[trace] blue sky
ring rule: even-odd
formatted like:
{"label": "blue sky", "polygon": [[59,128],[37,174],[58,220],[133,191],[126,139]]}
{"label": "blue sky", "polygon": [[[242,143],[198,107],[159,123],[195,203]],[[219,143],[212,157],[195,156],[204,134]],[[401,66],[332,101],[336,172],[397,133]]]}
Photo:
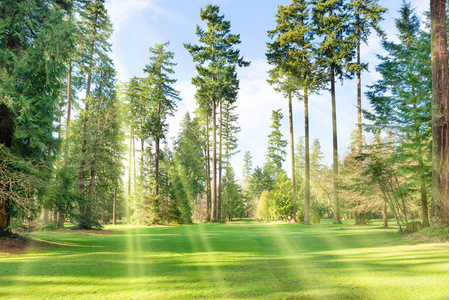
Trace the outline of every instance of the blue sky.
{"label": "blue sky", "polygon": [[[182,101],[178,105],[178,111],[169,121],[170,130],[168,137],[168,144],[177,135],[180,121],[187,111],[192,112],[196,106],[194,98],[195,88],[191,83],[191,78],[196,76],[195,66],[190,55],[183,47],[183,43],[198,43],[195,33],[196,25],[203,25],[199,17],[200,9],[210,3],[219,5],[221,14],[231,21],[231,33],[240,34],[242,43],[238,47],[245,59],[251,61],[251,67],[238,70],[240,85],[237,111],[240,116],[239,153],[231,161],[238,177],[240,177],[244,151],[250,151],[253,158],[253,166],[260,166],[264,163],[270,124],[271,110],[282,109],[284,114],[282,130],[286,140],[289,136],[287,100],[273,90],[266,81],[269,67],[265,60],[266,44],[269,40],[266,33],[275,27],[275,15],[278,5],[286,5],[292,1],[283,0],[217,0],[213,1],[195,0],[106,0],[106,7],[109,12],[114,28],[112,39],[112,54],[120,81],[127,81],[133,76],[143,76],[143,68],[148,62],[148,48],[156,43],[170,42],[169,49],[175,53],[175,77],[178,81],[175,87],[181,92]],[[337,85],[337,111],[338,145],[340,157],[345,153],[349,144],[350,133],[356,129],[357,116],[356,111],[356,80],[347,80],[341,85]],[[311,139],[319,138],[327,163],[332,162],[332,132],[330,98],[328,91],[323,91],[318,95],[312,95],[309,105]],[[362,60],[369,63],[369,72],[363,73],[362,83],[364,86],[379,78],[374,69],[377,63],[376,54],[383,54],[379,38],[374,35],[369,38],[369,46],[362,46]],[[381,25],[390,40],[394,39],[396,34],[394,19],[398,17],[398,12],[403,0],[380,0],[380,4],[389,9]],[[304,134],[304,126],[303,103],[296,100],[293,104],[295,140]],[[422,18],[422,12],[428,10],[429,0],[408,0],[416,9],[416,13]],[[289,171],[290,165],[288,157],[283,168]],[[366,99],[362,98],[364,109],[368,106]]]}

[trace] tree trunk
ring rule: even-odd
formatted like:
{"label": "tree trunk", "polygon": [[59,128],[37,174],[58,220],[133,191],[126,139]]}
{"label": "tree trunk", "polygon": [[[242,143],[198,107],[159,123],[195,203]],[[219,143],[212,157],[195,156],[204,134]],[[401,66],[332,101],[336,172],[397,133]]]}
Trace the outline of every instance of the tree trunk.
{"label": "tree trunk", "polygon": [[310,224],[310,165],[309,142],[309,125],[308,102],[308,89],[304,87],[304,105],[305,127],[305,203],[304,220],[304,224]]}
{"label": "tree trunk", "polygon": [[143,138],[139,139],[141,140],[141,153],[140,170],[140,180],[142,183],[143,179],[144,163],[144,142]]}
{"label": "tree trunk", "polygon": [[355,221],[355,225],[366,225],[366,213],[356,213],[355,215],[356,219]]}
{"label": "tree trunk", "polygon": [[114,189],[113,207],[113,225],[116,225],[116,207],[117,191],[117,186],[115,186]]}
{"label": "tree trunk", "polygon": [[449,87],[448,83],[449,77],[446,22],[446,0],[431,0],[431,42],[432,88],[432,122],[433,144],[433,174],[432,199],[437,219],[446,225],[449,225]]}
{"label": "tree trunk", "polygon": [[94,167],[95,163],[95,161],[92,161],[91,166],[89,182],[89,188],[88,197],[90,201],[93,201],[94,197],[94,192],[95,180],[96,172]]}
{"label": "tree trunk", "polygon": [[388,207],[386,203],[384,203],[382,210],[383,221],[383,225],[384,227],[388,227]]}
{"label": "tree trunk", "polygon": [[130,207],[131,187],[131,183],[132,177],[131,179],[132,171],[132,152],[133,130],[131,127],[130,132],[129,150],[129,154],[128,173],[128,181],[127,194],[126,213],[126,222],[129,223],[130,221],[130,212],[129,205]]}
{"label": "tree trunk", "polygon": [[212,175],[211,198],[211,218],[210,222],[217,222],[217,193],[216,195],[217,189],[217,169],[216,171],[217,164],[216,157],[217,159],[216,146],[216,99],[214,94],[212,97]]}
{"label": "tree trunk", "polygon": [[222,177],[222,141],[223,143],[222,134],[222,128],[223,124],[222,117],[222,101],[220,101],[219,107],[219,112],[220,116],[219,121],[220,119],[219,130],[219,140],[220,138],[219,145],[219,154],[218,175],[218,199],[217,216],[217,220],[221,222],[221,216],[222,196],[222,187],[221,183]]}
{"label": "tree trunk", "polygon": [[293,122],[292,101],[292,97],[291,93],[289,93],[288,98],[289,104],[288,102],[289,108],[289,118],[290,140],[291,162],[291,168],[292,176],[291,180],[292,184],[291,207],[291,222],[296,222],[296,200],[295,202],[296,195],[296,191],[295,170],[294,145],[294,139]]}
{"label": "tree trunk", "polygon": [[334,224],[341,224],[339,205],[338,196],[338,156],[337,133],[336,107],[335,84],[335,80],[334,65],[331,65],[331,88],[332,110],[332,116],[333,138],[333,188],[334,186],[333,200],[334,216],[333,220]]}
{"label": "tree trunk", "polygon": [[[9,194],[10,192],[10,184],[7,178],[1,178],[0,183],[0,236],[10,235],[10,231],[8,228],[10,224],[10,214],[11,206]],[[4,147],[11,148],[13,143],[14,127],[13,115],[8,107],[4,104],[0,104],[0,148]]]}
{"label": "tree trunk", "polygon": [[[81,156],[79,176],[80,178],[79,186],[80,196],[82,198],[84,198],[85,172],[85,159],[87,140],[87,118],[85,115],[83,118],[83,135],[81,147]],[[89,99],[91,87],[92,71],[92,63],[90,63],[89,68],[87,80],[86,93],[85,104],[84,111],[87,113],[89,109]]]}
{"label": "tree trunk", "polygon": [[[159,136],[156,136],[155,141],[155,186],[155,195],[158,196],[159,194],[159,169],[160,149],[160,140]],[[157,108],[157,117],[160,122],[161,115],[160,117],[161,112],[161,108],[160,103],[158,103]]]}
{"label": "tree trunk", "polygon": [[[423,227],[426,228],[430,226],[428,209],[427,192],[427,188],[425,180],[426,180],[426,176],[423,174],[421,174],[421,184],[420,188],[421,198],[422,211]],[[419,162],[421,173],[424,167],[424,163],[422,159],[420,159]]]}
{"label": "tree trunk", "polygon": [[159,194],[159,168],[160,150],[160,141],[159,137],[156,137],[155,142],[155,195],[158,196]]}
{"label": "tree trunk", "polygon": [[[361,45],[360,38],[360,31],[361,30],[357,29],[357,43],[356,47],[357,55],[357,64],[358,68],[357,73],[357,104],[358,126],[358,153],[362,152],[362,118],[361,97],[361,71],[360,66],[361,62],[360,55],[360,43]],[[359,9],[357,9],[357,24],[361,23],[360,22],[360,16]]]}
{"label": "tree trunk", "polygon": [[211,181],[210,177],[211,173],[210,166],[210,146],[209,125],[209,120],[207,117],[206,124],[206,207],[206,221],[210,221],[212,203],[211,202]]}
{"label": "tree trunk", "polygon": [[137,171],[136,154],[135,137],[133,134],[132,144],[133,158],[133,173],[134,188],[134,190],[137,185]]}
{"label": "tree trunk", "polygon": [[71,80],[72,64],[70,61],[68,66],[67,87],[67,107],[66,128],[65,146],[64,153],[64,166],[68,166],[68,162],[69,148],[68,142],[70,137],[70,129],[71,109]]}

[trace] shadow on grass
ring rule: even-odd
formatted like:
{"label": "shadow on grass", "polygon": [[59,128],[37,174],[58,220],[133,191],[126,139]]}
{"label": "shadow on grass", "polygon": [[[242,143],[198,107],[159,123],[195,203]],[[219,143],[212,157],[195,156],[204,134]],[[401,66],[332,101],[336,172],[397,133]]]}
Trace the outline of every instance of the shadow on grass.
{"label": "shadow on grass", "polygon": [[[33,254],[0,258],[0,292],[6,298],[13,295],[1,287],[13,287],[14,296],[21,298],[42,298],[42,290],[46,297],[91,298],[95,295],[99,298],[225,298],[230,299],[249,298],[286,299],[290,298],[361,299],[391,298],[393,290],[406,289],[410,284],[424,278],[423,283],[427,285],[427,278],[449,279],[447,272],[431,267],[437,264],[449,265],[448,247],[424,252],[421,248],[412,248],[398,236],[384,230],[371,229],[337,230],[333,227],[290,225],[270,225],[248,226],[215,224],[209,225],[123,229],[121,235],[89,236],[58,234],[37,234],[38,238],[51,240],[61,244],[60,248]],[[408,294],[399,292],[398,296],[405,298]]]}

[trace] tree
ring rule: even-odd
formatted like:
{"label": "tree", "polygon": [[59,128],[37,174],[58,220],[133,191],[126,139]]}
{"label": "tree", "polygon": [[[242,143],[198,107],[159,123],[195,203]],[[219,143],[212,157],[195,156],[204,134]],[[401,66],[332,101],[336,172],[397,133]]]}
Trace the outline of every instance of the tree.
{"label": "tree", "polygon": [[[223,111],[221,114],[221,127],[222,127],[220,140],[220,153],[223,149],[224,154],[220,154],[220,168],[223,163],[226,174],[224,184],[227,192],[225,193],[226,206],[230,209],[229,203],[233,203],[229,197],[234,197],[234,199],[241,198],[240,192],[236,192],[236,188],[230,185],[235,185],[234,174],[230,161],[231,157],[238,153],[237,146],[237,135],[240,130],[238,123],[238,116],[235,112],[236,106],[230,101],[222,101]],[[236,214],[228,214],[226,219],[231,220],[232,216],[236,216]],[[222,202],[220,196],[218,205],[220,209]],[[235,212],[238,210],[234,209],[231,211]],[[226,217],[225,213],[222,217]],[[221,181],[221,176],[218,177]],[[218,217],[221,216],[219,212]],[[220,187],[218,191],[221,191]]]}
{"label": "tree", "polygon": [[270,193],[268,190],[264,190],[260,195],[257,208],[257,215],[259,219],[263,219],[267,221],[271,220],[270,209],[269,201],[270,197]]}
{"label": "tree", "polygon": [[352,33],[356,41],[356,60],[355,69],[357,76],[357,104],[358,126],[358,151],[361,152],[362,144],[362,114],[361,95],[362,97],[361,88],[361,72],[367,69],[367,64],[361,63],[361,52],[360,47],[362,42],[367,44],[368,38],[371,34],[372,28],[380,36],[384,37],[384,33],[379,26],[379,22],[383,20],[382,15],[388,10],[378,4],[378,0],[351,0],[348,7],[352,14],[351,17],[351,25],[353,33]]}
{"label": "tree", "polygon": [[249,182],[252,172],[253,165],[252,161],[252,157],[250,151],[246,151],[244,154],[243,167],[242,172],[243,182],[244,187],[247,188],[249,187]]}
{"label": "tree", "polygon": [[313,7],[312,10],[312,21],[314,30],[318,37],[320,37],[320,42],[316,50],[316,56],[317,64],[323,68],[327,73],[331,88],[332,116],[333,140],[333,182],[334,190],[333,194],[334,218],[334,223],[341,223],[338,196],[338,166],[339,162],[338,155],[337,132],[336,107],[335,86],[335,78],[343,78],[352,76],[352,66],[351,62],[354,56],[355,47],[354,42],[351,38],[348,24],[349,18],[346,3],[342,0],[336,0],[332,1],[322,0],[312,0]]}
{"label": "tree", "polygon": [[224,16],[219,14],[219,7],[215,5],[207,5],[205,9],[201,9],[200,14],[201,20],[207,22],[207,31],[205,31],[199,26],[197,26],[196,33],[199,38],[200,45],[183,44],[192,56],[194,61],[198,62],[197,68],[198,76],[192,79],[192,83],[197,86],[197,97],[211,107],[212,121],[212,158],[211,217],[211,222],[217,221],[217,163],[216,118],[216,112],[217,104],[224,98],[226,94],[235,89],[237,79],[235,73],[236,66],[242,67],[249,66],[249,62],[244,61],[239,51],[233,47],[240,43],[240,35],[235,35],[230,33],[230,21],[224,20]]}
{"label": "tree", "polygon": [[[32,1],[20,2],[7,0],[0,3],[0,13],[2,17],[0,40],[0,150],[2,158],[2,176],[0,176],[0,236],[10,233],[9,227],[12,213],[31,205],[30,199],[36,199],[36,189],[31,189],[28,194],[15,193],[21,189],[17,184],[22,180],[29,183],[33,182],[30,178],[46,171],[42,164],[48,164],[56,152],[58,144],[53,134],[56,130],[54,124],[57,120],[57,102],[62,87],[61,82],[65,72],[64,64],[73,50],[72,43],[72,26],[64,20],[65,13],[62,6],[68,3],[55,4],[50,1]],[[32,177],[25,180],[27,174]],[[16,181],[21,175],[25,177]]]}
{"label": "tree", "polygon": [[179,92],[172,87],[176,80],[168,77],[174,73],[173,68],[176,64],[172,62],[175,54],[165,49],[170,44],[167,42],[162,44],[157,44],[149,49],[150,53],[150,64],[145,67],[144,72],[149,75],[143,80],[144,84],[143,92],[149,97],[152,105],[149,122],[144,125],[149,128],[149,135],[155,140],[155,195],[158,196],[159,192],[159,162],[160,140],[164,138],[168,125],[166,121],[167,116],[172,116],[176,106],[176,100],[180,101]]}
{"label": "tree", "polygon": [[[304,0],[293,0],[291,4],[287,6],[278,6],[277,25],[275,29],[269,32],[270,38],[276,38],[274,42],[268,45],[268,52],[267,54],[268,62],[276,66],[270,72],[270,84],[277,84],[279,90],[283,91],[289,102],[290,136],[292,168],[292,192],[293,214],[295,214],[296,209],[294,204],[295,190],[294,142],[293,133],[292,106],[291,99],[293,94],[304,100],[305,144],[305,213],[304,222],[309,224],[310,196],[310,174],[309,151],[309,130],[308,97],[309,93],[318,89],[322,82],[321,73],[314,62],[313,55],[314,49],[312,41],[314,34],[310,21],[309,15],[308,2]],[[302,89],[303,93],[302,96],[297,92]]]}
{"label": "tree", "polygon": [[190,205],[194,208],[194,212],[193,216],[196,221],[198,218],[198,201],[205,189],[206,179],[204,155],[203,151],[204,143],[200,134],[200,126],[198,121],[195,117],[193,120],[187,112],[180,124],[181,129],[174,143],[174,149],[173,156],[175,177],[178,182],[175,191],[175,195],[180,199],[186,199]]}
{"label": "tree", "polygon": [[280,130],[281,125],[280,123],[283,117],[281,109],[273,110],[271,116],[272,124],[269,126],[272,130],[268,137],[268,147],[266,155],[267,162],[267,166],[272,176],[276,177],[281,174],[282,165],[285,160],[286,153],[285,148],[287,145],[287,141],[283,139],[283,136]]}
{"label": "tree", "polygon": [[[79,13],[79,24],[78,26],[80,39],[78,43],[80,56],[77,63],[82,79],[82,86],[85,90],[84,108],[81,112],[83,137],[81,141],[79,172],[79,195],[82,199],[90,197],[85,194],[87,169],[86,161],[91,154],[86,149],[88,132],[87,125],[90,107],[93,101],[91,94],[93,79],[95,80],[96,70],[101,62],[107,63],[106,53],[110,51],[110,44],[108,40],[112,33],[112,25],[110,21],[104,4],[104,0],[96,0],[92,1],[83,1]],[[89,174],[90,177],[89,184],[92,185],[95,175],[95,169],[91,168]]]}
{"label": "tree", "polygon": [[224,186],[223,194],[225,200],[223,204],[223,217],[227,219],[228,221],[232,221],[234,217],[243,217],[245,213],[245,206],[243,200],[240,186],[235,182],[235,176],[231,166],[226,167],[226,177],[223,182]]}
{"label": "tree", "polygon": [[272,190],[270,194],[270,207],[272,214],[275,218],[281,218],[287,222],[291,217],[292,210],[290,193],[291,191],[291,185],[290,180],[287,175],[283,170],[280,175],[275,181]]}
{"label": "tree", "polygon": [[449,86],[447,80],[449,76],[446,23],[446,0],[430,0],[431,26],[431,50],[432,54],[431,58],[432,74],[432,121],[433,151],[432,168],[433,172],[432,189],[432,197],[436,215],[445,225],[449,225],[449,131],[448,123],[449,117]]}
{"label": "tree", "polygon": [[431,105],[430,93],[431,87],[428,59],[430,55],[424,32],[420,33],[418,18],[409,4],[404,3],[400,10],[400,18],[396,19],[396,26],[399,32],[399,43],[383,41],[383,48],[389,53],[385,56],[378,56],[382,61],[376,68],[382,78],[373,84],[367,94],[373,108],[374,112],[366,114],[367,118],[373,122],[373,126],[368,126],[374,131],[380,130],[384,131],[389,130],[396,134],[399,145],[398,149],[395,153],[395,158],[400,164],[401,172],[410,174],[409,179],[409,186],[411,190],[418,190],[420,194],[424,227],[429,226],[427,192],[427,187],[430,177],[430,159],[431,115],[430,111]]}

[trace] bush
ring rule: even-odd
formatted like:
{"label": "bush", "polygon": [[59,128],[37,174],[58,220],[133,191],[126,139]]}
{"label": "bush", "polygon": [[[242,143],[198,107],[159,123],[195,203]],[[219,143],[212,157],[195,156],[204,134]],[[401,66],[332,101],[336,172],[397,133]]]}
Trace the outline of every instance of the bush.
{"label": "bush", "polygon": [[313,224],[320,224],[321,218],[322,217],[318,214],[315,214],[312,219]]}
{"label": "bush", "polygon": [[433,224],[432,226],[424,229],[419,233],[427,237],[432,238],[436,238],[442,241],[448,241],[449,239],[449,227]]}
{"label": "bush", "polygon": [[50,222],[40,228],[40,231],[50,231],[57,230],[59,229],[57,225],[57,224]]}

